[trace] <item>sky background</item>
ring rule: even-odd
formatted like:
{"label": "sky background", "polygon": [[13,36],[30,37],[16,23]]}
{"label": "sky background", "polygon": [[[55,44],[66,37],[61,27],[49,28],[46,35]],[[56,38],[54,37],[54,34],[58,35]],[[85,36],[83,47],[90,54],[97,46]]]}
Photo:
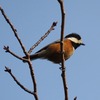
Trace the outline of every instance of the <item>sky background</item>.
{"label": "sky background", "polygon": [[[99,46],[100,40],[100,0],[64,0],[66,15],[65,35],[69,34],[70,33],[75,32],[81,35],[83,41],[86,45],[85,47],[81,47],[76,50],[74,54],[69,60],[65,62],[66,68],[68,88],[69,96],[69,100],[73,100],[74,97],[77,96],[77,100],[100,100],[100,44]],[[61,20],[61,16],[59,3],[55,0],[15,0],[17,1],[11,0],[0,0],[0,4],[13,24],[17,30],[20,37],[27,50],[42,36],[43,36],[45,32],[49,29],[53,21],[58,21],[58,23],[56,27],[44,41],[42,41],[38,47],[36,47],[32,53],[34,53],[41,48],[50,43],[60,38]],[[11,55],[7,53],[3,50],[3,45],[9,46],[12,51],[22,57],[24,54],[11,29],[3,17],[0,12],[0,99],[3,100],[21,100],[19,99],[26,100],[34,100],[33,96],[29,94],[24,91],[17,85],[16,84],[8,73],[4,72],[5,68],[5,66],[7,66],[12,69],[12,71],[16,77],[23,85],[32,90],[32,84],[29,71],[27,64],[25,64],[21,61],[15,58]],[[61,75],[61,70],[59,70],[59,65],[53,63],[46,60],[34,60],[36,61],[32,61],[36,78],[38,89],[39,100],[64,100],[64,96],[62,80]]]}

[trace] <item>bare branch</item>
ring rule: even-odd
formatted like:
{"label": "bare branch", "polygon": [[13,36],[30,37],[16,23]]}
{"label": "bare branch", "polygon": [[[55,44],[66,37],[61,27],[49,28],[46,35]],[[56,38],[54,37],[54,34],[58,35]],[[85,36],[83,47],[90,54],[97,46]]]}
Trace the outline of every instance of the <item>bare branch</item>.
{"label": "bare branch", "polygon": [[29,90],[20,83],[16,78],[11,71],[11,69],[9,69],[9,68],[5,66],[5,72],[8,72],[16,83],[16,84],[22,88],[22,89],[31,94],[34,95],[34,92],[33,92]]}
{"label": "bare branch", "polygon": [[21,41],[21,40],[18,35],[17,31],[12,24],[6,15],[4,11],[1,7],[0,5],[0,10],[7,23],[8,23],[12,30],[20,45],[22,49],[26,56],[28,56],[28,59],[27,60],[18,56],[9,50],[9,46],[5,47],[7,46],[4,46],[4,50],[7,52],[8,52],[12,55],[21,60],[26,60],[29,66],[31,78],[33,83],[33,92],[32,92],[24,87],[16,78],[13,74],[12,75],[11,69],[7,68],[9,67],[4,67],[7,69],[5,71],[9,73],[17,84],[24,90],[29,93],[34,95],[35,99],[36,100],[38,100],[37,90],[37,86],[35,77],[33,68],[30,60],[30,56],[28,52],[26,50],[24,46]]}
{"label": "bare branch", "polygon": [[[38,100],[37,91],[36,80],[35,79],[34,72],[31,61],[30,60],[30,56],[27,61],[27,62],[29,66],[31,76],[33,83],[34,91],[35,95],[34,95],[36,99],[37,100]],[[40,44],[40,42],[44,40],[49,34],[52,30],[54,30],[55,25],[56,27],[57,22],[53,22],[53,23],[50,28],[45,34],[45,35],[40,38],[30,49],[28,52],[30,54],[34,48]]]}
{"label": "bare branch", "polygon": [[30,54],[34,48],[40,44],[40,42],[44,40],[49,34],[53,29],[54,31],[54,28],[57,24],[57,22],[53,22],[50,28],[38,41],[32,46],[28,52]]}
{"label": "bare branch", "polygon": [[9,49],[9,46],[4,46],[3,50],[4,48],[5,52],[11,53],[10,54],[17,58],[21,60],[26,60],[24,58],[20,57],[14,53]]}
{"label": "bare branch", "polygon": [[17,31],[14,27],[12,23],[11,23],[9,19],[6,15],[4,11],[0,5],[0,8],[1,12],[7,23],[8,23],[12,30],[20,45],[22,49],[26,56],[27,54],[27,53],[24,46],[21,41],[18,35]]}
{"label": "bare branch", "polygon": [[60,38],[61,42],[61,56],[62,60],[61,64],[62,68],[62,72],[61,77],[62,75],[63,84],[65,96],[65,100],[68,100],[68,90],[66,78],[66,74],[64,62],[65,61],[64,56],[64,46],[63,41],[64,35],[65,21],[65,13],[64,6],[64,2],[63,1],[65,0],[58,0],[58,1],[60,5],[62,18],[61,27],[61,40]]}
{"label": "bare branch", "polygon": [[34,95],[35,99],[38,100],[37,89],[37,85],[35,77],[34,72],[31,61],[29,59],[28,63],[29,67],[32,80],[33,85]]}

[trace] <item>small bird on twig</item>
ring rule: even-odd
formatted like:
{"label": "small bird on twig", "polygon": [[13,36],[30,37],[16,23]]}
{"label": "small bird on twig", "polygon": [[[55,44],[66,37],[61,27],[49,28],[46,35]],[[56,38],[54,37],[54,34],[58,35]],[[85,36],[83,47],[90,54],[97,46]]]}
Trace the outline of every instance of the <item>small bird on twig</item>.
{"label": "small bird on twig", "polygon": [[[46,59],[52,62],[57,64],[61,63],[61,53],[60,40],[58,40],[44,47],[38,51],[34,54],[30,55],[30,59],[33,60],[41,58],[42,59]],[[70,33],[72,34],[68,34],[68,35],[64,37],[63,41],[64,45],[63,43],[64,52],[64,56],[65,60],[69,59],[70,57],[73,53],[75,49],[76,49],[81,45],[85,46],[84,45],[86,44],[82,43],[82,41],[80,35],[79,35],[76,33]],[[23,58],[27,59],[27,58],[25,55]],[[24,61],[25,63],[25,60]]]}

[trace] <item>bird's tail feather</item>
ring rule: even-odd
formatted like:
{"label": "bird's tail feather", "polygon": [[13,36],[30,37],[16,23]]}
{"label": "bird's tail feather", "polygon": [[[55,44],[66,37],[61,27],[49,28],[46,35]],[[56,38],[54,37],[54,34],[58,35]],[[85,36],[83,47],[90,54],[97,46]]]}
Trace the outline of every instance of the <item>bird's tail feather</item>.
{"label": "bird's tail feather", "polygon": [[[32,54],[34,55],[30,55],[30,60],[33,60],[38,59],[38,54]],[[27,57],[25,55],[23,58],[27,59]],[[24,59],[23,62],[26,62]]]}

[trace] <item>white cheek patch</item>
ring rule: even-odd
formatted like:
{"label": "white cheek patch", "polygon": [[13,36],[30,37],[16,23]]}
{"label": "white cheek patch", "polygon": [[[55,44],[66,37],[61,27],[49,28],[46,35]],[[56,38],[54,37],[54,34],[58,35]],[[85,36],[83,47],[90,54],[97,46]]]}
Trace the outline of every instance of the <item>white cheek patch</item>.
{"label": "white cheek patch", "polygon": [[79,43],[78,44],[82,43],[82,42],[81,38],[79,41],[77,38],[71,37],[72,38],[67,38],[70,40],[75,43]]}

